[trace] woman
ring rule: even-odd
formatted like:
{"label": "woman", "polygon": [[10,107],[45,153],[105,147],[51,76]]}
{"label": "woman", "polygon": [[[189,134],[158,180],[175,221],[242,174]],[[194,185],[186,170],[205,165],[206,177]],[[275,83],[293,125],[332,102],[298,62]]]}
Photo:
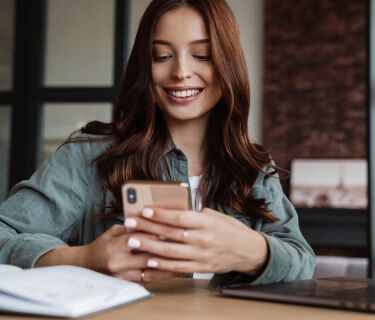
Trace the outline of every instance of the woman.
{"label": "woman", "polygon": [[[242,282],[265,283],[310,278],[313,272],[315,261],[313,252],[299,231],[296,212],[283,193],[269,154],[249,142],[247,123],[250,103],[248,81],[244,59],[233,14],[224,0],[153,0],[143,15],[125,75],[113,123],[91,122],[43,164],[31,178],[16,185],[8,199],[0,206],[0,262],[29,267],[59,264],[74,264],[105,272],[114,276],[134,281],[149,282],[194,272],[215,273],[211,283],[214,287]],[[124,230],[120,187],[128,180],[166,180],[191,182],[193,202],[199,212],[144,208],[143,217],[126,219],[125,226],[135,230],[129,235]]]}

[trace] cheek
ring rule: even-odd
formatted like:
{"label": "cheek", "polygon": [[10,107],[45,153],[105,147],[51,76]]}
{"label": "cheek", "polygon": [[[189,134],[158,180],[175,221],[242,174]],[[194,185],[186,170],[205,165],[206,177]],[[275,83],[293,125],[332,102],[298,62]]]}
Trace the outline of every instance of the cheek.
{"label": "cheek", "polygon": [[152,68],[152,79],[154,86],[157,86],[162,84],[165,80],[167,76],[167,73],[165,69],[157,65],[153,65]]}
{"label": "cheek", "polygon": [[206,76],[207,81],[210,85],[211,89],[211,94],[212,98],[219,100],[221,98],[222,94],[220,84],[216,75],[215,71],[212,68],[207,74],[207,78]]}

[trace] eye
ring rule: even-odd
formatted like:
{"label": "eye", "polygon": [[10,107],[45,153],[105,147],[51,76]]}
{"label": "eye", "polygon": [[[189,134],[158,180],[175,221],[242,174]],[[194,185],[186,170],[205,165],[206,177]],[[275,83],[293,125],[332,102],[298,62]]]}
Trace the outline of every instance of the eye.
{"label": "eye", "polygon": [[200,61],[207,61],[211,60],[211,56],[207,55],[193,55],[193,57]]}
{"label": "eye", "polygon": [[158,56],[154,55],[153,58],[154,61],[157,62],[164,62],[171,58],[173,56],[168,55]]}

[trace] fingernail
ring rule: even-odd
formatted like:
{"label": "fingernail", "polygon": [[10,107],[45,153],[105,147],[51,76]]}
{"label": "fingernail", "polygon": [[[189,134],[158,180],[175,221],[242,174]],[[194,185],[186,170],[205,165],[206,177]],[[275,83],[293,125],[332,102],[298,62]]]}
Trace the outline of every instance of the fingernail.
{"label": "fingernail", "polygon": [[128,239],[128,241],[127,245],[130,247],[135,248],[139,248],[141,244],[140,240],[131,237],[131,238]]}
{"label": "fingernail", "polygon": [[151,268],[157,268],[158,266],[158,262],[155,260],[148,260],[147,262],[147,266]]}
{"label": "fingernail", "polygon": [[124,225],[129,228],[135,228],[137,225],[137,221],[135,219],[131,218],[127,218],[125,221],[125,224]]}
{"label": "fingernail", "polygon": [[142,212],[142,216],[147,217],[145,218],[150,218],[152,217],[154,212],[153,209],[149,208],[144,208]]}

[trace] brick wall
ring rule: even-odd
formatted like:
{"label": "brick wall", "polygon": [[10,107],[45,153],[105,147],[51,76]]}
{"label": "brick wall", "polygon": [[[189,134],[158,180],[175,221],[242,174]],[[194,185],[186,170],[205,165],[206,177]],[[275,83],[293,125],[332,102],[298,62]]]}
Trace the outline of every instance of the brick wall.
{"label": "brick wall", "polygon": [[[289,170],[292,158],[364,158],[367,154],[367,107],[366,103],[367,53],[367,28],[368,0],[265,0],[264,86],[263,127],[263,143],[266,148],[271,148],[271,154],[275,157],[278,164]],[[284,181],[284,188],[288,189],[288,182]]]}

